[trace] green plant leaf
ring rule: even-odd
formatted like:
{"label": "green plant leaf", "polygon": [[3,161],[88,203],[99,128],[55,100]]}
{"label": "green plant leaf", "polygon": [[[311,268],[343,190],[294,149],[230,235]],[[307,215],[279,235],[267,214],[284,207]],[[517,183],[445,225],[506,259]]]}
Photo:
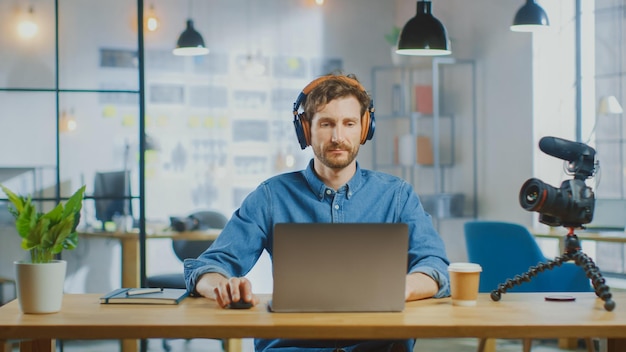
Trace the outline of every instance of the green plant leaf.
{"label": "green plant leaf", "polygon": [[385,38],[387,42],[391,45],[396,45],[401,32],[401,28],[397,26],[394,26],[391,32],[384,35]]}
{"label": "green plant leaf", "polygon": [[49,247],[53,254],[57,254],[61,252],[65,247],[65,243],[67,239],[71,232],[71,228],[73,227],[74,221],[73,215],[68,216],[70,217],[65,218],[60,222],[52,226],[51,227],[46,235],[43,242],[50,243]]}
{"label": "green plant leaf", "polygon": [[22,242],[22,248],[29,250],[35,248],[47,248],[43,246],[43,236],[48,230],[50,224],[50,220],[42,217],[37,222],[30,232],[28,236],[23,240],[26,240]]}
{"label": "green plant leaf", "polygon": [[53,225],[54,224],[59,223],[63,218],[64,212],[63,205],[61,204],[57,204],[57,206],[47,213],[43,215],[43,217],[49,219]]}
{"label": "green plant leaf", "polygon": [[64,212],[63,216],[68,216],[73,213],[74,217],[74,223],[72,227],[71,232],[75,232],[78,225],[80,221],[81,216],[80,212],[82,208],[82,203],[86,186],[84,185],[79,189],[70,197],[65,206]]}
{"label": "green plant leaf", "polygon": [[82,208],[82,203],[86,187],[85,185],[80,188],[70,197],[65,205],[65,208],[63,212],[63,217],[67,216],[71,214],[75,214],[80,212]]}
{"label": "green plant leaf", "polygon": [[66,239],[63,244],[63,249],[70,250],[74,249],[77,247],[78,243],[78,234],[77,232],[73,232],[69,234],[69,235]]}
{"label": "green plant leaf", "polygon": [[7,188],[3,185],[0,185],[0,187],[7,196],[9,200],[12,204],[13,205],[15,210],[18,214],[22,212],[24,207],[24,198],[20,196],[19,196]]}
{"label": "green plant leaf", "polygon": [[38,219],[36,210],[35,206],[31,203],[29,199],[24,206],[21,213],[17,214],[15,227],[18,233],[22,238],[28,238]]}

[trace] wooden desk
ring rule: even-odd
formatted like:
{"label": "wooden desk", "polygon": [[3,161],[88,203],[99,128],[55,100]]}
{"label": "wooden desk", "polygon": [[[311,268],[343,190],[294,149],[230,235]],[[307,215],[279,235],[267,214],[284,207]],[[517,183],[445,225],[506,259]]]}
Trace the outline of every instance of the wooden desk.
{"label": "wooden desk", "polygon": [[[129,288],[140,287],[140,277],[139,234],[135,232],[126,233],[114,232],[80,232],[79,236],[85,238],[110,238],[119,240],[121,245],[121,286]],[[146,235],[146,239],[167,238],[174,240],[195,240],[199,241],[210,240],[215,240],[220,233],[222,229],[211,229],[204,231],[190,231],[186,232],[164,231],[149,233]]]}
{"label": "wooden desk", "polygon": [[217,308],[213,302],[203,299],[188,298],[177,306],[119,305],[100,305],[97,294],[69,294],[65,296],[62,311],[56,314],[34,315],[21,315],[16,300],[0,308],[0,345],[10,339],[19,339],[21,351],[51,351],[54,339],[136,339],[159,338],[251,338],[349,339],[455,338],[460,337],[495,338],[607,338],[608,352],[626,351],[626,293],[615,293],[616,308],[611,312],[606,311],[601,300],[592,293],[575,293],[576,302],[547,302],[542,293],[508,293],[498,302],[493,302],[487,294],[481,294],[477,307],[453,307],[449,298],[431,299],[407,303],[405,311],[398,313],[271,313],[265,308],[269,295],[262,296],[262,304],[248,310],[228,310]]}

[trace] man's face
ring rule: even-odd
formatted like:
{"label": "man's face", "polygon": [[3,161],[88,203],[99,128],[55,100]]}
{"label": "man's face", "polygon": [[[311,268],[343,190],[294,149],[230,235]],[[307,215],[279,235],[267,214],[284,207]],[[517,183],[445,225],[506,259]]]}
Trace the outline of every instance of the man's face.
{"label": "man's face", "polygon": [[351,96],[337,99],[331,101],[314,115],[311,122],[311,145],[316,158],[324,165],[330,168],[337,169],[344,168],[353,163],[358,153],[360,142],[362,126],[361,127],[360,105],[358,101],[355,97]]}

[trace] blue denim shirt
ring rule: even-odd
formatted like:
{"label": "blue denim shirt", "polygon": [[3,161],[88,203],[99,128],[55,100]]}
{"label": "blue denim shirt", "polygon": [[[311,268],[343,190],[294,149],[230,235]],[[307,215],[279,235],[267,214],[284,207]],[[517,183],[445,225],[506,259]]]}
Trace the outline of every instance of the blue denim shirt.
{"label": "blue denim shirt", "polygon": [[[448,260],[443,242],[433,226],[431,216],[425,212],[412,186],[400,178],[380,172],[361,169],[357,162],[356,173],[347,184],[336,191],[326,186],[315,174],[312,160],[305,170],[275,176],[261,183],[258,188],[248,195],[211,247],[196,259],[187,259],[184,263],[184,272],[187,289],[194,294],[197,280],[203,274],[210,272],[220,273],[226,277],[238,277],[246,275],[252,268],[265,248],[271,257],[273,253],[272,240],[274,225],[278,223],[294,223],[317,222],[327,223],[360,222],[407,223],[409,227],[408,273],[421,272],[433,278],[440,286],[435,298],[449,296]],[[267,351],[279,346],[308,347],[307,351],[329,351],[337,347],[337,342],[278,340],[266,340],[256,339],[255,346],[258,351]],[[359,351],[370,346],[369,350],[380,350],[374,341],[359,343],[355,341],[343,341],[339,345],[347,351]],[[413,340],[406,342],[407,350],[412,352]],[[281,351],[289,351],[294,349],[281,349]]]}

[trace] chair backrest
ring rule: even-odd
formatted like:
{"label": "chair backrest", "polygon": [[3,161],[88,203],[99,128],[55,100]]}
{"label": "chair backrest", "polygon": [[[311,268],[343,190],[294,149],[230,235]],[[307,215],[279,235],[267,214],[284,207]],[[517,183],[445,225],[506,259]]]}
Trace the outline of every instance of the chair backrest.
{"label": "chair backrest", "polygon": [[[210,246],[214,241],[176,240],[172,242],[173,249],[177,257],[182,261],[188,258],[196,258]],[[198,230],[205,230],[211,228],[221,229],[225,226],[229,219],[224,215],[215,211],[200,211],[190,215],[198,220]]]}
{"label": "chair backrest", "polygon": [[[509,279],[527,272],[529,268],[548,261],[534,238],[528,229],[518,224],[504,222],[486,221],[472,221],[464,224],[468,261],[480,264],[484,270],[481,274],[479,288],[479,292],[490,292]],[[524,282],[511,288],[506,292],[578,292],[591,290],[590,282],[583,269],[572,263],[565,263],[559,267],[540,272],[528,282]]]}

